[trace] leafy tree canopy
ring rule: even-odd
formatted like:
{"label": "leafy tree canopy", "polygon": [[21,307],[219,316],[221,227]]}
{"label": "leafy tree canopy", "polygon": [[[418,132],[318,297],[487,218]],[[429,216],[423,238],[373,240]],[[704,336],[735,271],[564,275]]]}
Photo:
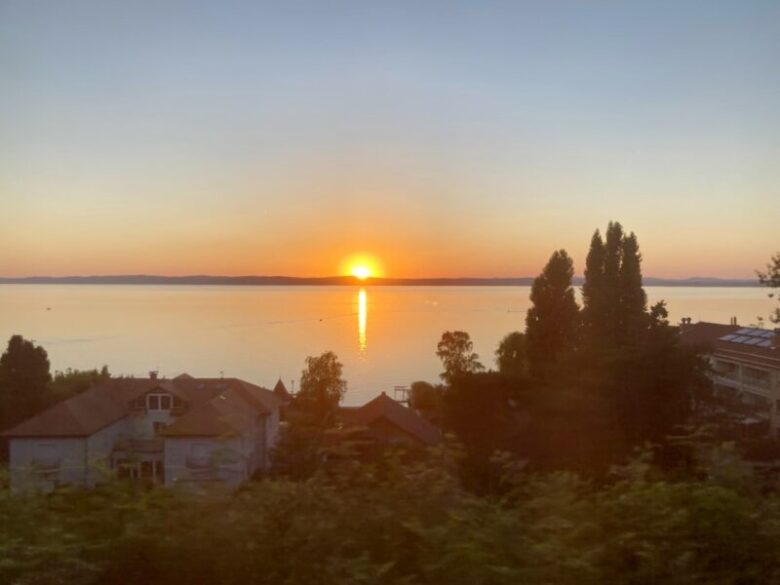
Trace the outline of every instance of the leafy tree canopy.
{"label": "leafy tree canopy", "polygon": [[514,376],[521,376],[527,373],[526,339],[524,333],[516,331],[505,336],[501,341],[495,353],[496,359],[496,365],[501,373]]}
{"label": "leafy tree canopy", "polygon": [[[766,270],[757,272],[761,284],[777,291],[780,291],[780,251],[774,255],[766,266]],[[777,307],[771,315],[770,319],[773,323],[780,324],[780,307]],[[769,292],[770,299],[776,296],[780,302],[780,292]]]}
{"label": "leafy tree canopy", "polygon": [[295,409],[308,415],[312,422],[315,421],[325,424],[332,422],[336,411],[347,389],[347,383],[342,377],[343,366],[334,352],[327,351],[318,356],[310,356],[306,358],[306,368],[302,371],[299,390],[293,402]]}
{"label": "leafy tree canopy", "polygon": [[479,355],[473,352],[473,344],[468,333],[463,331],[446,331],[442,336],[437,346],[436,354],[441,360],[445,370],[440,376],[446,382],[450,383],[455,376],[482,371],[484,367],[479,361]]}
{"label": "leafy tree canopy", "polygon": [[6,351],[0,357],[0,428],[10,427],[33,415],[49,404],[48,385],[51,380],[49,359],[45,350],[19,335],[15,335],[10,338]]}
{"label": "leafy tree canopy", "polygon": [[440,394],[438,389],[433,385],[427,382],[421,381],[416,381],[411,384],[410,391],[410,404],[413,409],[429,414],[437,410],[440,405]]}

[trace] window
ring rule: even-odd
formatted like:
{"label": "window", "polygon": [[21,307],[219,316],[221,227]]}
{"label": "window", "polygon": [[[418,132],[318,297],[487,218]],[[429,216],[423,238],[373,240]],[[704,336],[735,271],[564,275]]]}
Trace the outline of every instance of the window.
{"label": "window", "polygon": [[141,477],[146,478],[153,478],[154,474],[154,461],[141,461]]}
{"label": "window", "polygon": [[39,443],[35,445],[32,464],[35,472],[45,479],[56,480],[59,474],[61,453],[58,445],[51,443]]}
{"label": "window", "polygon": [[170,394],[154,393],[156,394],[148,394],[146,397],[147,410],[163,410],[170,411],[174,403],[173,398]]}
{"label": "window", "polygon": [[117,472],[117,477],[120,479],[136,479],[140,477],[140,467],[138,462],[127,459],[120,459],[116,461],[115,468]]}

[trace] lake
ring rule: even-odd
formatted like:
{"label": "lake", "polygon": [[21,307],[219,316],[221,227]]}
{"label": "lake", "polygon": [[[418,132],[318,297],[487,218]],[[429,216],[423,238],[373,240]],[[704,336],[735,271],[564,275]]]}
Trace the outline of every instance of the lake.
{"label": "lake", "polygon": [[[348,383],[347,404],[361,404],[384,390],[390,393],[395,385],[408,385],[415,380],[436,381],[441,368],[434,349],[443,331],[458,329],[469,332],[484,365],[493,365],[493,353],[502,336],[514,330],[522,330],[531,287],[500,287],[200,286],[34,285],[0,285],[0,338],[3,346],[12,334],[19,333],[46,347],[53,370],[94,368],[107,364],[112,373],[145,376],[151,370],[159,370],[161,375],[170,377],[186,372],[194,376],[235,376],[271,388],[280,376],[289,387],[294,379],[296,388],[306,356],[332,349],[340,357]],[[686,315],[694,319],[727,323],[735,315],[741,325],[756,324],[758,316],[767,316],[775,304],[762,288],[646,287],[650,302],[666,299],[673,323]]]}

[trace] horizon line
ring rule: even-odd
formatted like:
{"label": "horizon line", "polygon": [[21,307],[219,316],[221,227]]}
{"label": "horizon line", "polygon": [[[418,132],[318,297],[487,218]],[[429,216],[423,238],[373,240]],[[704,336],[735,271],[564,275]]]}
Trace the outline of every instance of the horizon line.
{"label": "horizon line", "polygon": [[[138,273],[137,274],[79,275],[53,276],[42,275],[24,276],[0,276],[0,284],[28,284],[59,283],[88,284],[92,283],[117,284],[159,284],[164,282],[186,284],[210,284],[204,281],[220,281],[224,284],[307,284],[312,283],[333,284],[434,284],[438,283],[511,284],[527,285],[533,282],[536,277],[530,276],[495,276],[489,277],[467,276],[448,277],[436,276],[414,277],[370,277],[363,279],[350,275],[317,276],[261,275],[214,275],[208,274],[166,275]],[[727,285],[732,284],[762,286],[756,278],[739,277],[733,278],[708,276],[670,277],[645,276],[642,282],[700,285],[706,283]],[[584,279],[584,275],[574,275],[573,282],[581,283]],[[198,280],[202,282],[191,282]]]}

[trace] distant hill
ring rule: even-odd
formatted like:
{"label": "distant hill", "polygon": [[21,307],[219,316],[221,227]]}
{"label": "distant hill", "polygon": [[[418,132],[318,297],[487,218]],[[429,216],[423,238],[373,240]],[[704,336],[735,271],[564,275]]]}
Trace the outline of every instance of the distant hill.
{"label": "distant hill", "polygon": [[[130,275],[113,275],[109,276],[23,277],[22,278],[0,277],[0,284],[105,284],[128,285],[225,285],[308,286],[317,285],[324,286],[347,285],[400,286],[524,286],[531,285],[534,279],[530,277],[498,278],[373,278],[363,282],[351,276],[314,277],[264,276],[216,276],[202,275],[180,276]],[[746,279],[725,279],[705,277],[695,277],[683,279],[667,279],[648,277],[644,279],[645,286],[743,287],[753,287],[760,286],[756,280]],[[575,277],[574,284],[578,286],[582,284],[582,277]]]}

